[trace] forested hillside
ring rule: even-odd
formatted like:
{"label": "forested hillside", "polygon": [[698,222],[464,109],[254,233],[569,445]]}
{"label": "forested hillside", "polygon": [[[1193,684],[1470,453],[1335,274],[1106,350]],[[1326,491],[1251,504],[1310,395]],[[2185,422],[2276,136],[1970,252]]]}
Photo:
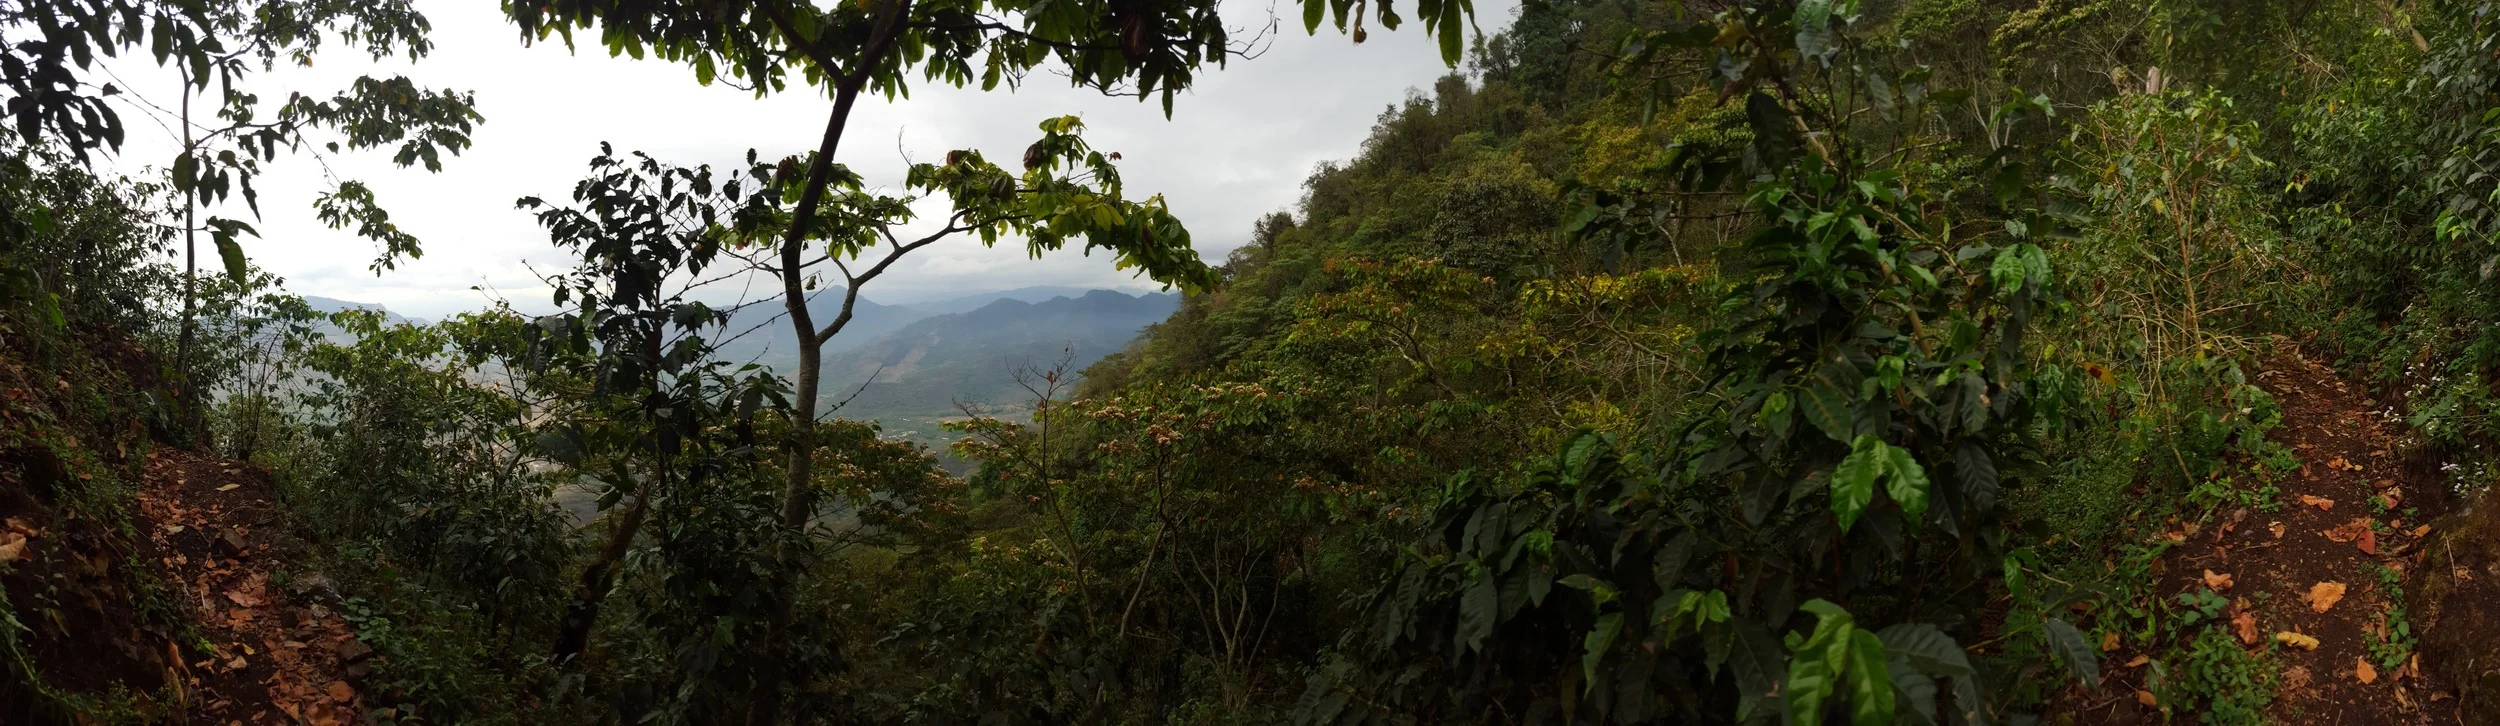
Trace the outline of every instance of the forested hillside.
{"label": "forested hillside", "polygon": [[[2500,509],[2488,505],[2500,425],[2500,5],[2471,0],[1550,0],[1498,17],[1457,1],[1311,0],[1278,8],[1289,32],[1429,35],[1452,73],[1386,105],[1359,151],[1311,171],[1300,196],[1224,251],[1086,141],[1084,119],[1038,112],[1031,147],[922,154],[899,186],[869,185],[845,163],[853,107],[941,87],[994,90],[1048,79],[1171,108],[1261,48],[1207,0],[506,3],[519,39],[689,70],[688,82],[828,101],[822,139],[755,139],[744,164],[706,167],[602,146],[576,187],[518,201],[576,266],[547,274],[555,316],[502,308],[425,323],[293,295],[253,264],[254,175],[307,149],[386,156],[409,173],[458,163],[478,116],[465,93],[370,77],[339,93],[277,87],[258,74],[316,52],[427,55],[429,23],[407,2],[0,3],[0,90],[11,125],[0,189],[0,720],[73,723],[2322,723],[2493,723],[2500,709]],[[1035,257],[1085,251],[1179,292],[1178,309],[1091,367],[972,370],[920,361],[1035,354],[1070,309],[1157,319],[1171,298],[1108,294],[911,311],[865,301],[898,259],[931,245],[1018,245]],[[218,130],[156,166],[113,158],[126,125],[89,58],[117,54],[180,67]],[[376,275],[423,249],[360,183],[339,179],[315,213],[376,243]],[[943,451],[858,419],[947,395],[977,404],[947,424]],[[757,279],[766,301],[730,312],[704,286]],[[558,509],[558,491],[597,498],[587,523]],[[750,366],[764,341],[792,367]]]}

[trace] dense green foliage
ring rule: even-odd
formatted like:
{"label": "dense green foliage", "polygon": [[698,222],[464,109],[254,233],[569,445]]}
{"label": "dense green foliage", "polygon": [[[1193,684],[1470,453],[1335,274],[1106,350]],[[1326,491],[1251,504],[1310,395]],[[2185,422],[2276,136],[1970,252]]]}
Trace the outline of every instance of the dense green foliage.
{"label": "dense green foliage", "polygon": [[[1237,52],[1209,2],[539,3],[506,7],[528,38],[586,38],[770,93],[815,86],[836,103],[818,149],[714,170],[604,149],[569,196],[519,202],[579,264],[551,278],[562,314],[533,318],[502,308],[411,326],[368,311],[319,316],[237,256],[227,279],[197,279],[176,265],[174,240],[200,229],[196,170],[161,184],[105,179],[78,160],[119,123],[42,88],[68,69],[36,43],[0,54],[21,139],[0,171],[0,384],[43,388],[23,371],[56,364],[85,414],[0,418],[0,472],[14,486],[68,465],[100,479],[64,511],[124,527],[133,443],[210,441],[272,470],[343,609],[378,654],[369,687],[404,722],[1991,723],[2056,709],[2067,684],[2097,680],[2108,642],[2158,658],[2147,696],[2219,724],[2257,720],[2271,695],[2266,653],[2234,646],[2216,597],[2154,593],[2161,522],[2274,503],[2270,481],[2298,464],[2264,436],[2281,414],[2245,371],[2292,339],[2408,394],[2412,426],[2460,458],[2459,485],[2489,481],[2500,342],[2490,290],[2500,266],[2500,61],[2487,48],[2500,8],[2480,3],[1871,0],[1541,1],[1465,44],[1466,2],[1414,7],[1459,72],[1385,109],[1358,155],[1314,169],[1298,205],[1263,218],[1221,265],[1205,266],[1160,198],[1132,194],[1074,117],[1047,118],[1013,164],[959,149],[880,191],[834,159],[856,97],[903,94],[908,79],[990,88],[1049,66],[1094,89],[1164,101]],[[695,289],[725,265],[756,264],[786,284],[796,335],[820,347],[848,323],[858,291],[904,254],[951,237],[1048,253],[1077,242],[1190,293],[1171,318],[1088,370],[1026,370],[1030,420],[958,420],[951,451],[978,469],[950,477],[931,450],[818,414],[816,373],[785,380],[720,352],[736,331]],[[150,30],[98,20],[76,41],[41,18],[91,7],[34,3],[0,25],[99,53],[158,37],[160,62],[237,64],[198,33],[243,33],[268,57],[318,46],[282,13],[240,18],[163,8]],[[403,165],[466,145],[467,99],[407,91],[408,108],[288,103],[285,133],[331,124],[354,146],[400,144]],[[150,696],[60,688],[23,643],[60,637],[13,600],[0,644],[27,711],[118,718]],[[379,52],[424,50],[422,18],[403,6],[316,3],[307,19]],[[321,218],[415,253],[360,184],[324,197]],[[1305,27],[1396,28],[1391,3],[1305,1]],[[184,359],[113,366],[79,337],[102,331]],[[838,273],[846,302],[831,319],[809,320],[806,295]],[[946,215],[927,238],[897,235],[918,209]],[[167,380],[215,394],[201,417]]]}

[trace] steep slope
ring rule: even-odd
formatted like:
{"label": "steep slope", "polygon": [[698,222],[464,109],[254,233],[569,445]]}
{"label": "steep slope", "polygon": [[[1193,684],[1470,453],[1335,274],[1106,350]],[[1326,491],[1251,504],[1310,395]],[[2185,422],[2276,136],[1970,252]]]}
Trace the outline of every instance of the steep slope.
{"label": "steep slope", "polygon": [[1090,292],[1088,288],[1062,286],[1030,286],[1015,289],[901,303],[900,307],[908,308],[931,316],[969,312],[979,309],[999,300],[1015,300],[1031,303],[1040,303],[1059,297],[1078,297]]}

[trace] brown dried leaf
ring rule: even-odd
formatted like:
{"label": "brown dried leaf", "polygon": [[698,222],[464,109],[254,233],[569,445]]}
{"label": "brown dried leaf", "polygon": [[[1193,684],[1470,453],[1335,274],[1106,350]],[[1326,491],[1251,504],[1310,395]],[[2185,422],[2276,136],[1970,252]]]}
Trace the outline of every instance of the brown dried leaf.
{"label": "brown dried leaf", "polygon": [[2237,635],[2244,645],[2253,645],[2259,640],[2259,634],[2253,612],[2242,611],[2231,619]]}
{"label": "brown dried leaf", "polygon": [[2274,538],[2280,539],[2287,530],[2287,525],[2281,522],[2274,522],[2269,525],[2269,530]]}
{"label": "brown dried leaf", "polygon": [[2365,685],[2374,683],[2377,679],[2376,669],[2370,664],[2366,658],[2356,658],[2356,664],[2355,675],[2358,680]]}
{"label": "brown dried leaf", "polygon": [[2154,694],[2147,690],[2137,690],[2136,695],[2138,702],[2147,707],[2158,707],[2158,700]]}
{"label": "brown dried leaf", "polygon": [[2346,591],[2346,584],[2327,581],[2314,584],[2303,600],[2312,607],[2314,612],[2323,613],[2328,611],[2343,598]]}
{"label": "brown dried leaf", "polygon": [[2129,668],[2141,667],[2149,662],[2149,656],[2143,655],[2138,655],[2124,665]]}
{"label": "brown dried leaf", "polygon": [[2399,504],[2402,500],[2402,496],[2400,490],[2389,489],[2378,494],[2378,500],[2384,508],[2391,511],[2397,509]]}
{"label": "brown dried leaf", "polygon": [[2233,584],[2233,575],[2226,573],[2217,573],[2207,568],[2203,573],[2202,580],[2207,587],[2217,591],[2229,589]]}
{"label": "brown dried leaf", "polygon": [[28,559],[26,535],[17,532],[0,533],[0,562],[13,562]]}
{"label": "brown dried leaf", "polygon": [[2120,639],[2117,633],[2113,631],[2104,634],[2101,645],[2101,649],[2106,652],[2117,650],[2120,646]]}
{"label": "brown dried leaf", "polygon": [[2331,510],[2335,504],[2333,500],[2311,495],[2303,494],[2298,497],[2299,502],[2304,505],[2315,507],[2323,511]]}
{"label": "brown dried leaf", "polygon": [[2365,554],[2376,555],[2376,536],[2374,530],[2364,528],[2360,533],[2356,545]]}
{"label": "brown dried leaf", "polygon": [[352,700],[355,695],[354,691],[345,681],[333,680],[326,687],[327,694],[334,702],[346,703]]}
{"label": "brown dried leaf", "polygon": [[2285,631],[2276,633],[2273,639],[2290,647],[2294,647],[2306,650],[2314,650],[2319,647],[2320,643],[2315,637],[2296,632]]}
{"label": "brown dried leaf", "polygon": [[2417,537],[2421,537],[2429,533],[2432,529],[2430,525],[2425,524],[2415,528],[2412,532],[2412,536]]}
{"label": "brown dried leaf", "polygon": [[242,607],[249,608],[258,607],[263,604],[263,599],[259,594],[237,590],[228,590],[224,594],[229,600]]}

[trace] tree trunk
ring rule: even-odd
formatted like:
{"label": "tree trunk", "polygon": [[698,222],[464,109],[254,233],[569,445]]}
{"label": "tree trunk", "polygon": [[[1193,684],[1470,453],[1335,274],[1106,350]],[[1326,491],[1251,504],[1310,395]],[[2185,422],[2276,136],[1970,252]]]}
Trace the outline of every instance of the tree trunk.
{"label": "tree trunk", "polygon": [[561,620],[553,654],[558,667],[574,668],[574,662],[584,651],[606,594],[612,589],[616,571],[647,516],[651,490],[647,482],[635,491],[634,500],[618,520],[599,556],[583,572],[573,601],[569,603]]}
{"label": "tree trunk", "polygon": [[[779,248],[785,307],[799,342],[799,361],[795,383],[788,469],[779,521],[788,534],[780,556],[785,565],[799,566],[806,528],[814,512],[812,476],[823,344],[849,323],[858,292],[856,283],[846,279],[842,313],[821,331],[808,310],[803,267],[808,231],[823,201],[823,190],[858,97],[891,49],[910,8],[910,0],[897,0],[875,27],[851,75],[837,83],[835,103],[815,157],[811,160],[801,194]],[[776,723],[782,706],[781,687],[787,678],[786,658],[768,658],[759,677],[748,720],[751,725]],[[785,641],[794,613],[799,573],[794,571],[767,616],[767,643],[778,645]]]}

